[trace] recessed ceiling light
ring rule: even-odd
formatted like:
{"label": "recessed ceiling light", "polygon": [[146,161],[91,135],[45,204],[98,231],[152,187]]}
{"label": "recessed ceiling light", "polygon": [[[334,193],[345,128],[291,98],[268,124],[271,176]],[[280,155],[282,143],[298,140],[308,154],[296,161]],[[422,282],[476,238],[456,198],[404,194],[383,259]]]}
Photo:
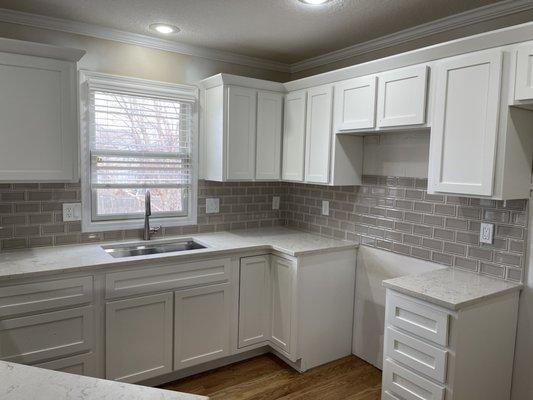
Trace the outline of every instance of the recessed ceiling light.
{"label": "recessed ceiling light", "polygon": [[301,2],[307,5],[322,5],[330,1],[331,0],[298,0]]}
{"label": "recessed ceiling light", "polygon": [[162,34],[166,34],[166,35],[179,32],[180,30],[179,28],[173,25],[161,23],[155,23],[150,25],[150,29],[158,33]]}

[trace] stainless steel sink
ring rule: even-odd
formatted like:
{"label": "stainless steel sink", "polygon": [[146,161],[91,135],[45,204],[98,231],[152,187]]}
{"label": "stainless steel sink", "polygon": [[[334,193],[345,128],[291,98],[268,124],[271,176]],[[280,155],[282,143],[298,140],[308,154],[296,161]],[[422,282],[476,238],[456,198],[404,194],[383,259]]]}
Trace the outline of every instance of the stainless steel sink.
{"label": "stainless steel sink", "polygon": [[179,241],[168,242],[135,244],[103,246],[102,247],[107,253],[116,258],[138,256],[185,251],[192,250],[203,249],[207,247],[192,240],[185,240]]}

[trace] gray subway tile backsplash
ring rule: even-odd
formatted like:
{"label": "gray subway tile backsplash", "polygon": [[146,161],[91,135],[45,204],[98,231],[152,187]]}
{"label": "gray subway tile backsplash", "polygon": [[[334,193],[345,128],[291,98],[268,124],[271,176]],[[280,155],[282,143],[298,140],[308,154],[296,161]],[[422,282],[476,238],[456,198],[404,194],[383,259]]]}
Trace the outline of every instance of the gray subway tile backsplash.
{"label": "gray subway tile backsplash", "polygon": [[[528,214],[527,199],[505,202],[456,196],[434,195],[426,193],[427,180],[407,177],[363,176],[363,186],[335,187],[275,182],[235,183],[199,182],[198,224],[193,226],[166,227],[160,231],[159,236],[182,235],[236,229],[287,225],[325,236],[355,241],[363,245],[374,247],[472,272],[515,281],[523,280],[526,247]],[[62,222],[62,202],[80,201],[80,185],[55,183],[0,184],[0,251],[21,248],[141,238],[141,229],[88,233],[81,232],[80,222]],[[481,221],[495,223],[495,239],[492,245],[479,243],[479,229]],[[220,214],[205,214],[205,201],[207,197],[220,197]],[[330,200],[330,216],[321,215],[322,200]],[[270,209],[273,195],[281,197],[280,211]]]}

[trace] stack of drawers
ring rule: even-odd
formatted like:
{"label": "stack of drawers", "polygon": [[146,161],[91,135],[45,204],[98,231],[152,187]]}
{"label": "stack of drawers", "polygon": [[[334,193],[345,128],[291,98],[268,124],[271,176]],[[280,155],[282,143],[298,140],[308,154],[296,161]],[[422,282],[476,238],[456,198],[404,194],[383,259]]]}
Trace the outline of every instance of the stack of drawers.
{"label": "stack of drawers", "polygon": [[387,294],[385,332],[383,374],[383,390],[382,399],[387,400],[445,400],[447,377],[447,365],[449,354],[454,351],[449,347],[448,338],[450,315],[444,311],[424,302],[389,291]]}

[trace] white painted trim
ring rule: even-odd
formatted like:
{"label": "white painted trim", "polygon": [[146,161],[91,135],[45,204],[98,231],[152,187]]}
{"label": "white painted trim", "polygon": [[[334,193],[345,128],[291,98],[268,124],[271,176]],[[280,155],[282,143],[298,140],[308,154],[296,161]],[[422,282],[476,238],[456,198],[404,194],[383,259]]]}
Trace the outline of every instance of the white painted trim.
{"label": "white painted trim", "polygon": [[153,225],[170,226],[197,225],[198,177],[198,119],[199,115],[198,108],[198,89],[194,86],[174,84],[137,78],[126,77],[81,70],[79,74],[78,90],[79,102],[80,155],[81,177],[82,215],[82,232],[95,232],[125,229],[135,229],[143,227],[144,223],[143,219],[98,221],[93,221],[91,208],[92,196],[90,186],[90,157],[89,152],[90,122],[88,118],[89,107],[88,90],[88,82],[97,81],[100,85],[112,88],[125,88],[125,90],[140,93],[144,92],[162,96],[180,99],[194,100],[193,113],[192,142],[192,177],[191,194],[188,201],[189,214],[184,217],[152,218],[151,221]]}
{"label": "white painted trim", "polygon": [[0,52],[12,53],[22,55],[32,56],[55,59],[65,61],[78,62],[87,51],[78,49],[51,45],[25,41],[6,38],[0,38]]}
{"label": "white painted trim", "polygon": [[262,90],[285,92],[284,84],[277,82],[246,77],[223,73],[218,74],[204,79],[197,83],[198,86],[203,89],[208,89],[223,85],[229,85],[240,86]]}
{"label": "white painted trim", "polygon": [[212,49],[206,47],[190,45],[166,39],[114,29],[98,25],[28,13],[4,8],[0,8],[0,22],[17,24],[65,32],[141,46],[219,61],[289,73],[289,65],[284,63]]}
{"label": "white painted trim", "polygon": [[440,33],[460,28],[512,14],[533,9],[533,3],[529,0],[507,0],[481,7],[433,21],[351,46],[315,57],[291,64],[290,69],[291,73],[299,72],[361,55],[382,49],[391,47]]}

